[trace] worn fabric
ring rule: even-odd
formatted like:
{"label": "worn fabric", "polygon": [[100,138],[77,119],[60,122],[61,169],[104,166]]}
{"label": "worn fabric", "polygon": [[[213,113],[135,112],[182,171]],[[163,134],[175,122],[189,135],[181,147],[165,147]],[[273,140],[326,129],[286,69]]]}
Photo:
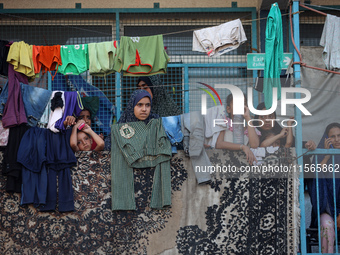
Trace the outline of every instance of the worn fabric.
{"label": "worn fabric", "polygon": [[[57,209],[57,200],[58,202],[58,211],[63,212],[74,211],[74,201],[71,171],[70,169],[78,163],[70,144],[70,138],[72,130],[69,129],[64,132],[55,133],[47,129],[46,138],[46,168],[48,169],[47,180],[47,192],[45,205],[41,206],[40,211],[53,211]],[[57,180],[59,189],[57,193]]]}
{"label": "worn fabric", "polygon": [[9,51],[10,46],[9,41],[4,40],[0,40],[0,74],[6,76],[8,76],[8,65],[7,58]]}
{"label": "worn fabric", "polygon": [[65,127],[63,122],[64,122],[67,116],[73,116],[78,117],[80,113],[83,109],[83,107],[81,99],[79,93],[75,91],[71,91],[73,92],[64,92],[65,106],[64,110],[63,115],[60,119],[57,120],[54,127],[62,131],[65,131],[67,127]]}
{"label": "worn fabric", "polygon": [[99,109],[100,103],[99,97],[97,96],[87,96],[85,97],[81,97],[82,105],[83,105],[83,109],[85,109],[89,110],[91,115],[91,118],[92,120],[97,113]]}
{"label": "worn fabric", "polygon": [[8,142],[9,132],[10,129],[8,128],[4,128],[2,124],[2,122],[0,119],[0,146],[7,146]]}
{"label": "worn fabric", "polygon": [[118,41],[107,41],[109,42],[92,43],[88,44],[89,64],[89,71],[91,75],[98,76],[104,76],[109,74],[115,72],[113,68],[114,66],[114,61],[116,56],[117,42]]}
{"label": "worn fabric", "polygon": [[18,151],[20,144],[22,138],[25,133],[30,127],[25,124],[18,125],[20,126],[11,127],[8,139],[8,144],[5,150],[4,155],[2,174],[7,177],[6,186],[6,190],[9,192],[16,192],[20,193],[21,191],[22,178],[21,171],[22,167],[20,163],[17,162],[17,157]]}
{"label": "worn fabric", "polygon": [[48,120],[47,128],[56,133],[61,131],[55,127],[56,122],[63,117],[64,110],[65,108],[65,104],[64,91],[53,91],[51,97],[51,109],[49,117],[49,122]]}
{"label": "worn fabric", "polygon": [[207,168],[211,166],[211,163],[204,147],[204,125],[203,116],[198,112],[190,112],[192,113],[181,114],[181,130],[183,134],[183,145],[184,149],[187,153],[191,160],[192,166],[195,172],[197,183],[200,184],[207,183],[211,181],[210,171],[197,171],[197,167],[201,166]]}
{"label": "worn fabric", "polygon": [[[338,95],[340,80],[340,75],[336,74],[328,73],[318,70],[302,67],[301,68],[301,87],[309,90],[311,94],[311,100],[303,104],[312,115],[313,116],[309,116],[302,114],[302,123],[303,131],[302,135],[304,141],[313,140],[316,144],[322,138],[324,129],[326,125],[332,122],[340,122],[340,114],[337,114],[339,107],[339,93]],[[310,65],[315,67],[324,68],[324,63],[321,57],[323,51],[323,47],[301,47],[301,52],[303,60]],[[279,103],[277,111],[279,114],[280,110],[280,105]],[[290,112],[294,112],[293,108]],[[285,117],[277,117],[282,119]]]}
{"label": "worn fabric", "polygon": [[[136,211],[111,211],[111,191],[110,152],[102,152],[77,152],[78,165],[71,170],[74,190],[75,211],[67,213],[53,212],[42,213],[32,205],[23,207],[19,205],[20,194],[11,194],[4,191],[5,177],[0,174],[0,199],[3,206],[0,207],[0,254],[41,254],[50,253],[52,249],[68,254],[104,253],[109,254],[196,254],[214,255],[219,254],[251,255],[260,254],[298,254],[299,222],[298,175],[272,179],[256,177],[250,179],[248,174],[244,173],[238,178],[231,178],[228,173],[215,173],[211,185],[198,185],[189,159],[181,151],[171,158],[171,175],[172,207],[160,210],[149,210],[154,172],[154,168],[135,169],[135,186]],[[213,164],[229,164],[238,167],[248,165],[245,156],[240,152],[213,149],[207,152]],[[281,157],[286,155],[281,151],[267,156],[268,163],[277,166],[285,164]],[[292,148],[287,155],[291,158],[296,156]]]}
{"label": "worn fabric", "polygon": [[210,57],[214,56],[215,57],[219,56],[237,48],[247,40],[246,35],[244,30],[240,18],[232,21],[227,22],[220,25],[201,29],[193,31],[193,41],[192,50],[195,51],[204,52]]}
{"label": "worn fabric", "polygon": [[273,100],[273,93],[272,91],[273,87],[277,87],[277,99],[280,100],[281,98],[281,87],[280,76],[282,67],[283,53],[283,43],[282,20],[281,13],[278,4],[274,3],[271,7],[270,11],[268,15],[267,20],[265,35],[266,35],[265,42],[265,59],[264,76],[264,80],[263,91],[265,104],[267,109],[271,108]]}
{"label": "worn fabric", "polygon": [[22,98],[24,105],[26,115],[27,119],[27,124],[31,126],[36,126],[38,122],[43,114],[46,106],[50,100],[51,95],[52,91],[41,88],[35,87],[21,83],[20,83]]}
{"label": "worn fabric", "polygon": [[2,117],[4,110],[8,97],[8,80],[3,87],[1,92],[0,95],[0,117],[2,120]]}
{"label": "worn fabric", "polygon": [[182,114],[182,112],[180,108],[171,96],[171,95],[164,85],[160,75],[152,75],[154,76],[144,77],[149,79],[151,83],[151,88],[153,95],[153,100],[152,107],[153,113],[158,114],[160,117],[175,116]]}
{"label": "worn fabric", "polygon": [[134,194],[134,179],[133,168],[140,168],[155,167],[154,181],[150,207],[160,209],[171,205],[171,177],[170,170],[171,146],[163,128],[161,119],[152,119],[146,125],[143,121],[125,123],[113,125],[111,134],[112,144],[111,164],[112,180],[112,210],[136,210]]}
{"label": "worn fabric", "polygon": [[322,56],[323,59],[327,69],[332,70],[336,69],[340,69],[340,48],[339,44],[340,38],[340,17],[335,16],[333,15],[327,14],[322,34],[320,42],[320,45],[324,47],[323,53]]}
{"label": "worn fabric", "polygon": [[183,139],[183,134],[181,130],[181,116],[179,115],[177,116],[162,117],[162,124],[164,128],[168,138],[170,140],[172,151],[172,153],[177,153],[177,147],[179,144]]}
{"label": "worn fabric", "polygon": [[158,115],[153,113],[152,110],[152,101],[151,96],[147,91],[143,90],[135,90],[130,97],[128,104],[124,112],[122,113],[118,123],[122,123],[133,122],[139,121],[134,114],[134,108],[136,105],[142,98],[147,97],[150,99],[151,105],[151,110],[150,114],[147,119],[144,120],[145,123],[148,123],[151,119],[158,118],[160,117]]}
{"label": "worn fabric", "polygon": [[205,131],[205,144],[209,145],[210,147],[215,148],[215,147],[219,133],[227,128],[227,123],[225,122],[227,114],[226,115],[226,110],[225,106],[221,105],[217,106],[215,106],[207,109],[206,115],[204,115]]}
{"label": "worn fabric", "polygon": [[146,76],[164,73],[168,72],[167,71],[167,64],[170,60],[164,48],[163,39],[163,35],[154,35],[156,36],[134,37],[120,36],[120,44],[118,49],[114,67],[115,71],[119,72],[123,71],[123,75],[128,76]]}
{"label": "worn fabric", "polygon": [[8,71],[8,96],[3,112],[2,120],[4,128],[20,125],[28,122],[27,121],[23,100],[21,92],[20,83],[28,84],[27,76],[21,73],[14,71],[14,67],[10,63]]}
{"label": "worn fabric", "polygon": [[13,65],[14,69],[14,71],[21,73],[27,76],[28,77],[35,77],[34,67],[32,54],[33,52],[32,45],[29,45],[23,41],[19,41],[21,42],[13,42],[13,43],[10,47],[9,52],[7,58],[7,62]]}
{"label": "worn fabric", "polygon": [[45,162],[46,162],[46,134],[48,130],[36,127],[32,127],[24,134],[21,140],[17,155],[17,162],[22,164],[22,176],[21,205],[28,204],[32,204],[38,205],[46,203],[47,189],[47,174]]}
{"label": "worn fabric", "polygon": [[61,46],[60,51],[60,53],[62,61],[62,65],[58,67],[58,71],[56,72],[66,75],[78,75],[88,70],[89,68],[88,46],[88,44],[82,44],[78,45],[65,45]]}

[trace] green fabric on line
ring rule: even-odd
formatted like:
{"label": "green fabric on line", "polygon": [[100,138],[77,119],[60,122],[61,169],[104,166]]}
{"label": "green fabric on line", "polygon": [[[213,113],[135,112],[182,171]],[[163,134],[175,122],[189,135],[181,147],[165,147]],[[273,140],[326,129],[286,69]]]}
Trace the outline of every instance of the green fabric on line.
{"label": "green fabric on line", "polygon": [[112,206],[112,210],[136,210],[134,191],[134,179],[133,168],[142,168],[155,167],[150,207],[158,209],[171,205],[171,183],[170,160],[172,156],[170,143],[163,128],[161,119],[151,119],[147,125],[142,121],[117,124],[111,126],[112,153],[111,151]]}
{"label": "green fabric on line", "polygon": [[266,30],[265,35],[266,35],[265,44],[265,56],[264,79],[264,84],[263,88],[264,98],[266,109],[270,109],[272,105],[273,99],[273,95],[272,88],[275,87],[277,88],[277,99],[280,100],[281,98],[281,89],[280,76],[282,67],[283,55],[283,44],[282,23],[282,19],[280,10],[278,4],[274,3],[271,7],[270,11],[267,18]]}

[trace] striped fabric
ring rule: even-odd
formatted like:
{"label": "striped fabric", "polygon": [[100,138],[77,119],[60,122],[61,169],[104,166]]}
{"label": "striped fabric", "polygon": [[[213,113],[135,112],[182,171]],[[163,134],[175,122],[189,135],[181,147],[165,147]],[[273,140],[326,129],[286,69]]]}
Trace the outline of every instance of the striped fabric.
{"label": "striped fabric", "polygon": [[112,126],[111,132],[112,146],[111,161],[112,195],[112,210],[136,210],[134,194],[134,179],[133,168],[142,168],[155,167],[155,169],[150,207],[159,209],[171,205],[171,175],[170,171],[171,145],[163,128],[161,119],[152,119],[146,124],[142,121],[117,124]]}

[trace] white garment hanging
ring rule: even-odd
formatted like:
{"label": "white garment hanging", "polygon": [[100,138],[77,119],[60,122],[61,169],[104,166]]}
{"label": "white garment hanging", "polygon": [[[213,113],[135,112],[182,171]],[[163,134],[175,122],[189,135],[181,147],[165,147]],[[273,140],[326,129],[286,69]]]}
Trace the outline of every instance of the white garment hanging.
{"label": "white garment hanging", "polygon": [[240,18],[232,21],[216,26],[193,31],[193,44],[192,51],[206,52],[209,57],[215,56],[219,56],[237,48],[243,43],[247,40]]}

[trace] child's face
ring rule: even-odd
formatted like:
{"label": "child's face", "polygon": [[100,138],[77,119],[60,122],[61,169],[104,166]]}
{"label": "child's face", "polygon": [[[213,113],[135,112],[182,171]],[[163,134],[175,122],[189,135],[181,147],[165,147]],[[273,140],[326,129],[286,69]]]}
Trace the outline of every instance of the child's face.
{"label": "child's face", "polygon": [[333,146],[333,148],[339,149],[340,147],[340,128],[336,127],[332,127],[328,133],[328,136],[330,139]]}
{"label": "child's face", "polygon": [[78,115],[78,120],[84,120],[87,125],[91,127],[91,116],[89,111],[87,110],[83,110],[82,112],[81,110],[79,117]]}
{"label": "child's face", "polygon": [[80,151],[89,151],[91,150],[92,142],[93,142],[91,138],[84,132],[78,132],[77,137],[77,145]]}

